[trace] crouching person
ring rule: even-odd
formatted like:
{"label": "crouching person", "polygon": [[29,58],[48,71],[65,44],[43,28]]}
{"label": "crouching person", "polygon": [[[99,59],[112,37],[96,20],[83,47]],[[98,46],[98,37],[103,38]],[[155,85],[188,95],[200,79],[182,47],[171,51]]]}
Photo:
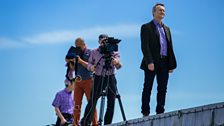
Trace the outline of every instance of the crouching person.
{"label": "crouching person", "polygon": [[58,92],[57,93],[54,100],[52,104],[55,108],[56,115],[58,116],[56,123],[56,126],[62,126],[68,123],[72,123],[73,119],[74,103],[72,92],[74,89],[73,83],[71,81],[67,81],[66,79],[65,83],[65,87],[66,85],[65,89],[62,90]]}

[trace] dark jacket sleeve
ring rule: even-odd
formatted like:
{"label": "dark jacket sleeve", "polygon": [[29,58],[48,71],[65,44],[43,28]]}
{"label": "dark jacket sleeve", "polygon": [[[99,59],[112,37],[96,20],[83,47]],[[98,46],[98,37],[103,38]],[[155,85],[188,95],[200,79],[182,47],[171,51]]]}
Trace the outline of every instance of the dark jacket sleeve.
{"label": "dark jacket sleeve", "polygon": [[153,60],[150,48],[149,47],[150,37],[149,28],[146,28],[148,27],[144,24],[143,26],[142,24],[141,31],[141,49],[143,54],[143,58],[146,64],[149,64],[153,62]]}
{"label": "dark jacket sleeve", "polygon": [[168,54],[169,52],[168,60],[169,58],[169,64],[168,69],[171,70],[176,68],[177,66],[177,64],[174,52],[172,39],[171,34],[169,27],[167,27],[169,34],[169,38],[170,40]]}

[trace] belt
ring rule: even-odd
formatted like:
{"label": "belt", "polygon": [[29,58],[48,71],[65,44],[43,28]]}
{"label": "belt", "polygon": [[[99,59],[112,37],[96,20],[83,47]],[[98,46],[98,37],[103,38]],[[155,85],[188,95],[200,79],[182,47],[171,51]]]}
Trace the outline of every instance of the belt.
{"label": "belt", "polygon": [[63,118],[73,118],[73,115],[68,113],[63,113],[61,114],[65,117]]}
{"label": "belt", "polygon": [[166,59],[167,57],[168,56],[160,55],[161,60],[162,59]]}

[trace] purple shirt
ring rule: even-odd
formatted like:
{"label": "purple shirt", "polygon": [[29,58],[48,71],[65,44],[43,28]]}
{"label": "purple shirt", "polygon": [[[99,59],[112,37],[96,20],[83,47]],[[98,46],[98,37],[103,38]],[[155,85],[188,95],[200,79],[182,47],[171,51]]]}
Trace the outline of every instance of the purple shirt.
{"label": "purple shirt", "polygon": [[161,26],[156,20],[153,20],[154,23],[158,31],[160,40],[160,47],[161,45],[160,55],[167,56],[167,44],[166,35],[163,27],[163,23]]}
{"label": "purple shirt", "polygon": [[56,95],[54,100],[52,104],[54,107],[58,107],[61,112],[62,113],[73,114],[74,104],[72,92],[68,92],[66,89],[66,88],[63,90],[59,91]]}
{"label": "purple shirt", "polygon": [[[92,69],[90,68],[94,66],[92,65],[96,65],[95,74],[99,76],[111,75],[115,74],[115,68],[117,69],[121,68],[121,64],[115,65],[117,66],[113,65],[112,66],[112,62],[110,65],[111,69],[110,67],[108,71],[105,70],[107,69],[103,69],[103,67],[105,64],[105,58],[103,58],[104,55],[100,53],[99,48],[92,50],[91,54],[89,58],[88,65],[87,69],[90,70]],[[120,61],[120,56],[118,52],[114,52],[110,55],[112,55],[111,58],[114,59],[118,60],[119,63]]]}

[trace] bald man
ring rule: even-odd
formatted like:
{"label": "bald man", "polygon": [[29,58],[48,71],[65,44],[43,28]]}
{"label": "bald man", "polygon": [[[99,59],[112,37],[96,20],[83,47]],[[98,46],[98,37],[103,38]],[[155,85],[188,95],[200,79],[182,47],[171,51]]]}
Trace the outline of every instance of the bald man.
{"label": "bald man", "polygon": [[[81,38],[77,38],[75,41],[75,46],[81,48],[81,52],[77,58],[78,58],[78,63],[76,79],[74,86],[74,103],[75,101],[74,110],[74,117],[73,126],[77,126],[79,125],[81,110],[83,95],[85,94],[88,101],[90,99],[90,95],[92,87],[93,81],[93,73],[87,70],[88,61],[91,51],[89,48],[88,50],[84,40]],[[94,116],[92,122],[93,126],[97,126],[97,114],[95,109]],[[75,62],[75,59],[66,59],[67,62],[71,61]]]}

